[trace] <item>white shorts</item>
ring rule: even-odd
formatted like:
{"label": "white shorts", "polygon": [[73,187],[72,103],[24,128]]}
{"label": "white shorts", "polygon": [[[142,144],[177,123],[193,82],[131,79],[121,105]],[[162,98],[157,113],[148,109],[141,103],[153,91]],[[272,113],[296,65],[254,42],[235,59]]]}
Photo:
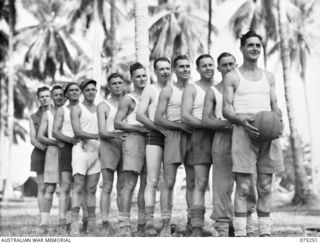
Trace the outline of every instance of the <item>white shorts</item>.
{"label": "white shorts", "polygon": [[81,141],[77,144],[73,146],[72,153],[72,174],[74,175],[78,174],[83,175],[90,175],[98,173],[100,173],[101,169],[98,154],[99,156],[99,148],[100,142],[96,140],[88,140],[84,141]]}

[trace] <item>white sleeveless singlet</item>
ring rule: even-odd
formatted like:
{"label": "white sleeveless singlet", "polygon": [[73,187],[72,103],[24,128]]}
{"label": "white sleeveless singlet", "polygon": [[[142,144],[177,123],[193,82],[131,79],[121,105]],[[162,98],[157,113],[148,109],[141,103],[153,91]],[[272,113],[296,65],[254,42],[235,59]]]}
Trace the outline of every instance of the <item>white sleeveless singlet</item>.
{"label": "white sleeveless singlet", "polygon": [[70,114],[70,110],[67,106],[63,106],[64,114],[61,132],[65,135],[69,137],[73,137],[74,135],[73,129],[72,127]]}
{"label": "white sleeveless singlet", "polygon": [[215,86],[211,86],[210,88],[212,89],[215,95],[216,106],[215,109],[215,116],[219,119],[225,119],[222,114],[222,108],[223,96],[220,92]]}
{"label": "white sleeveless singlet", "polygon": [[181,106],[182,96],[183,90],[181,90],[174,84],[172,85],[171,86],[172,90],[172,94],[169,100],[167,110],[167,116],[168,120],[178,122],[182,121],[181,120]]}
{"label": "white sleeveless singlet", "polygon": [[79,104],[81,111],[80,122],[81,130],[85,131],[86,132],[96,134],[99,132],[98,130],[97,113],[95,112],[93,113],[88,110],[82,103]]}
{"label": "white sleeveless singlet", "polygon": [[233,104],[234,110],[236,114],[243,113],[255,114],[261,111],[271,111],[270,98],[270,85],[268,81],[264,71],[262,71],[262,76],[260,80],[256,81],[251,81],[246,79],[241,73],[239,69],[235,69],[238,75],[239,79],[239,85],[237,89],[234,94],[234,99]]}
{"label": "white sleeveless singlet", "polygon": [[135,106],[133,111],[127,116],[126,121],[128,124],[133,125],[143,125],[138,121],[136,119],[136,114],[140,101],[131,94],[126,94],[126,96],[128,96],[135,102]]}
{"label": "white sleeveless singlet", "polygon": [[154,98],[151,104],[149,105],[148,110],[148,116],[150,120],[154,121],[154,119],[156,108],[158,103],[159,95],[162,89],[161,87],[156,86],[156,84],[151,84],[150,86],[151,88],[154,92]]}
{"label": "white sleeveless singlet", "polygon": [[194,83],[193,84],[196,90],[196,96],[193,103],[192,110],[192,115],[197,118],[201,120],[202,118],[202,116],[204,104],[205,93],[206,93],[198,84]]}
{"label": "white sleeveless singlet", "polygon": [[48,121],[48,126],[47,128],[48,138],[52,140],[56,140],[55,139],[52,135],[53,125],[54,117],[53,113],[49,110],[47,112],[46,110]]}
{"label": "white sleeveless singlet", "polygon": [[108,105],[108,106],[110,110],[109,111],[106,122],[106,130],[110,132],[112,132],[116,131],[114,127],[114,122],[115,116],[117,112],[117,109],[119,108],[116,107],[108,101],[106,100],[103,101]]}

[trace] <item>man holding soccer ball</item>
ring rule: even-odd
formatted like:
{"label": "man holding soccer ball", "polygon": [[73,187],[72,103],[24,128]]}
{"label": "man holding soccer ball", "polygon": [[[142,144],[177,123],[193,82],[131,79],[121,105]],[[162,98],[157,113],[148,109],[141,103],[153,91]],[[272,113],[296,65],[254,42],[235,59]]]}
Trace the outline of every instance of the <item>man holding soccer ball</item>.
{"label": "man holding soccer ball", "polygon": [[[257,64],[260,54],[262,46],[261,41],[262,37],[253,31],[249,31],[241,37],[241,44],[240,49],[243,55],[243,65],[238,68],[227,73],[224,78],[223,99],[223,116],[235,125],[233,130],[232,141],[232,148],[233,170],[236,174],[236,181],[237,185],[236,190],[234,208],[234,220],[235,236],[246,236],[247,207],[246,204],[251,182],[251,175],[257,172],[257,183],[258,201],[257,205],[258,225],[259,236],[271,236],[270,210],[271,204],[271,197],[272,175],[284,170],[282,153],[279,139],[271,139],[261,140],[260,135],[263,131],[259,132],[258,128],[254,126],[255,115],[263,111],[268,111],[277,115],[271,118],[281,120],[282,114],[277,105],[274,76],[269,72],[258,67]],[[266,118],[262,123],[267,123],[269,122]]]}

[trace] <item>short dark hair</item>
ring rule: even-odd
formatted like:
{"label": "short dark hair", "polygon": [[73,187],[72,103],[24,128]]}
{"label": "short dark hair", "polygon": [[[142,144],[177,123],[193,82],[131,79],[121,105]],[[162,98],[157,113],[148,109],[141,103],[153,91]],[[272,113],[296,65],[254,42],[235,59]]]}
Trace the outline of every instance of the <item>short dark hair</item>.
{"label": "short dark hair", "polygon": [[50,89],[46,86],[41,86],[43,87],[39,87],[36,92],[36,93],[39,98],[40,93],[44,91],[49,91],[50,93]]}
{"label": "short dark hair", "polygon": [[80,88],[82,92],[83,92],[83,91],[87,85],[92,84],[95,86],[97,85],[97,82],[96,81],[92,79],[87,79],[87,78],[83,80],[80,84]]}
{"label": "short dark hair", "polygon": [[145,68],[141,63],[137,62],[132,64],[131,64],[129,69],[130,71],[130,72],[131,77],[135,71],[139,69],[145,69]]}
{"label": "short dark hair", "polygon": [[158,58],[154,61],[153,66],[153,67],[155,71],[157,67],[157,63],[162,61],[167,62],[170,64],[171,64],[170,60],[166,57],[162,57]]}
{"label": "short dark hair", "polygon": [[173,63],[172,64],[175,69],[177,65],[177,63],[180,59],[181,60],[188,60],[189,62],[189,59],[187,55],[180,55],[176,56],[173,60]]}
{"label": "short dark hair", "polygon": [[60,89],[63,91],[63,89],[61,85],[55,84],[57,85],[55,85],[52,87],[50,92],[51,92],[52,95],[53,91],[57,90],[61,90]]}
{"label": "short dark hair", "polygon": [[64,95],[67,93],[70,86],[75,85],[79,87],[80,89],[80,85],[78,83],[74,82],[68,82],[65,87],[64,90]]}
{"label": "short dark hair", "polygon": [[245,46],[246,42],[247,39],[252,37],[256,37],[261,41],[262,41],[262,37],[254,31],[253,30],[249,30],[248,32],[242,35],[240,39],[240,43],[241,47]]}
{"label": "short dark hair", "polygon": [[111,80],[112,79],[117,78],[121,78],[124,82],[124,79],[122,75],[118,73],[111,73],[113,74],[109,75],[107,79],[108,83],[109,84]]}
{"label": "short dark hair", "polygon": [[219,61],[220,62],[222,58],[227,57],[233,57],[235,60],[235,58],[231,53],[227,52],[223,52],[218,56],[217,60],[217,64],[219,65]]}
{"label": "short dark hair", "polygon": [[196,66],[199,67],[201,59],[208,58],[210,58],[214,61],[213,57],[211,55],[207,54],[203,54],[199,56],[196,60]]}

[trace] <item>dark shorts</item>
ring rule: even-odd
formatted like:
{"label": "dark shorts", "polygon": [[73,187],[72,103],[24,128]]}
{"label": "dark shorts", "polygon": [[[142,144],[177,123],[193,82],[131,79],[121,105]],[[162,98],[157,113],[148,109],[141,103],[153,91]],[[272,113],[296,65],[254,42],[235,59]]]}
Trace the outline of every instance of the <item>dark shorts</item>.
{"label": "dark shorts", "polygon": [[72,172],[72,164],[71,166],[72,158],[72,150],[73,144],[65,143],[65,145],[61,148],[59,148],[59,171],[62,172],[66,171],[71,172]]}
{"label": "dark shorts", "polygon": [[161,147],[164,148],[164,140],[165,138],[163,134],[155,130],[152,130],[147,134],[146,139],[146,145],[156,145]]}
{"label": "dark shorts", "polygon": [[194,129],[191,136],[189,136],[189,141],[188,143],[190,148],[188,153],[191,153],[191,159],[187,161],[187,165],[209,164],[212,164],[212,155],[211,155],[213,136],[214,134],[212,130],[202,129]]}
{"label": "dark shorts", "polygon": [[30,170],[37,173],[38,174],[42,174],[44,173],[44,169],[45,159],[46,151],[43,151],[37,148],[34,148],[31,155],[31,165]]}

